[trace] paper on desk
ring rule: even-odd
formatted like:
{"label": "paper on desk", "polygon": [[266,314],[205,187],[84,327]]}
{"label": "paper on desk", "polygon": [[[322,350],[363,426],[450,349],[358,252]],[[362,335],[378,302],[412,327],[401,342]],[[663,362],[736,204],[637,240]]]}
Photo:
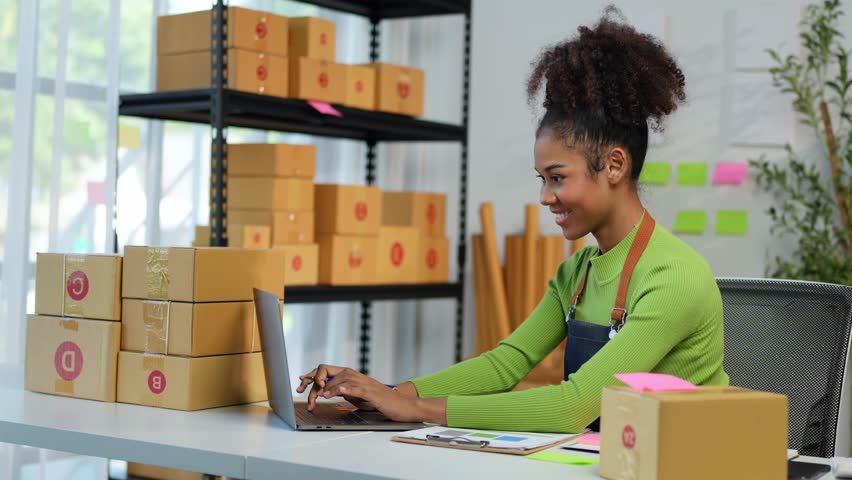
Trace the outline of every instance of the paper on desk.
{"label": "paper on desk", "polygon": [[576,439],[576,443],[580,444],[595,445],[600,445],[600,434],[596,433],[590,433],[582,436]]}
{"label": "paper on desk", "polygon": [[675,376],[666,374],[648,373],[623,373],[613,375],[618,379],[634,390],[646,392],[687,391],[698,390],[697,386],[685,380]]}
{"label": "paper on desk", "polygon": [[434,426],[400,433],[397,437],[427,441],[427,435],[436,435],[445,439],[453,438],[474,441],[488,441],[488,448],[516,450],[530,450],[579,436],[579,434],[557,434],[514,432],[507,432],[480,430],[449,428],[441,426]]}
{"label": "paper on desk", "polygon": [[547,450],[532,454],[526,457],[533,460],[543,461],[555,463],[579,466],[586,466],[599,463],[599,459],[597,457],[574,455]]}

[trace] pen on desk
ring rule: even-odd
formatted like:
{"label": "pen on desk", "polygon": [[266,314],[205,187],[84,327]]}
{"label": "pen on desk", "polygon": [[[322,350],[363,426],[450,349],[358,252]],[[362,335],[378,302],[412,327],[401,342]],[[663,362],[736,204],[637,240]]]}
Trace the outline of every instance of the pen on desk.
{"label": "pen on desk", "polygon": [[[313,376],[304,376],[303,378],[311,381],[315,381],[315,377]],[[326,378],[326,382],[331,382],[334,378],[334,376],[329,376]],[[384,384],[389,388],[393,389],[397,386],[396,385]]]}

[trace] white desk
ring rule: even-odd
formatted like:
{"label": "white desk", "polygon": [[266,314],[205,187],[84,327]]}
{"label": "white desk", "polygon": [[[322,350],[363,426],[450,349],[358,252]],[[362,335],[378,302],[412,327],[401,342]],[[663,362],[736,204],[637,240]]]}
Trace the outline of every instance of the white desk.
{"label": "white desk", "polygon": [[[254,480],[275,479],[304,475],[316,480],[404,478],[433,480],[444,477],[481,476],[494,479],[557,478],[576,480],[598,479],[598,466],[579,467],[540,462],[509,455],[472,452],[391,442],[392,433],[372,432],[294,432],[264,404],[257,404],[191,412],[82,400],[34,393],[16,389],[0,388],[0,441],[105,458],[118,459]],[[805,458],[804,460],[826,463],[824,459]]]}

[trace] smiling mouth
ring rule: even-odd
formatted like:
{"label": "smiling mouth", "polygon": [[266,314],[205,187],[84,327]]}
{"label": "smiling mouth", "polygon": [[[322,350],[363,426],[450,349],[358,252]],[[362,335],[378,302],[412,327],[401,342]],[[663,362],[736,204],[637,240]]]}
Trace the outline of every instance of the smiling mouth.
{"label": "smiling mouth", "polygon": [[561,212],[553,212],[556,216],[555,220],[557,224],[562,225],[566,223],[572,212],[571,210],[567,210],[569,211]]}

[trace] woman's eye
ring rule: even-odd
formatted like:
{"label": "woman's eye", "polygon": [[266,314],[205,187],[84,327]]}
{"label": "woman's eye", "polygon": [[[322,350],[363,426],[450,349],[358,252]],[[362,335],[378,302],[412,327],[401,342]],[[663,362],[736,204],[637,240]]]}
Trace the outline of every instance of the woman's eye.
{"label": "woman's eye", "polygon": [[555,183],[559,183],[562,181],[563,177],[559,175],[552,175],[551,178],[551,182]]}

